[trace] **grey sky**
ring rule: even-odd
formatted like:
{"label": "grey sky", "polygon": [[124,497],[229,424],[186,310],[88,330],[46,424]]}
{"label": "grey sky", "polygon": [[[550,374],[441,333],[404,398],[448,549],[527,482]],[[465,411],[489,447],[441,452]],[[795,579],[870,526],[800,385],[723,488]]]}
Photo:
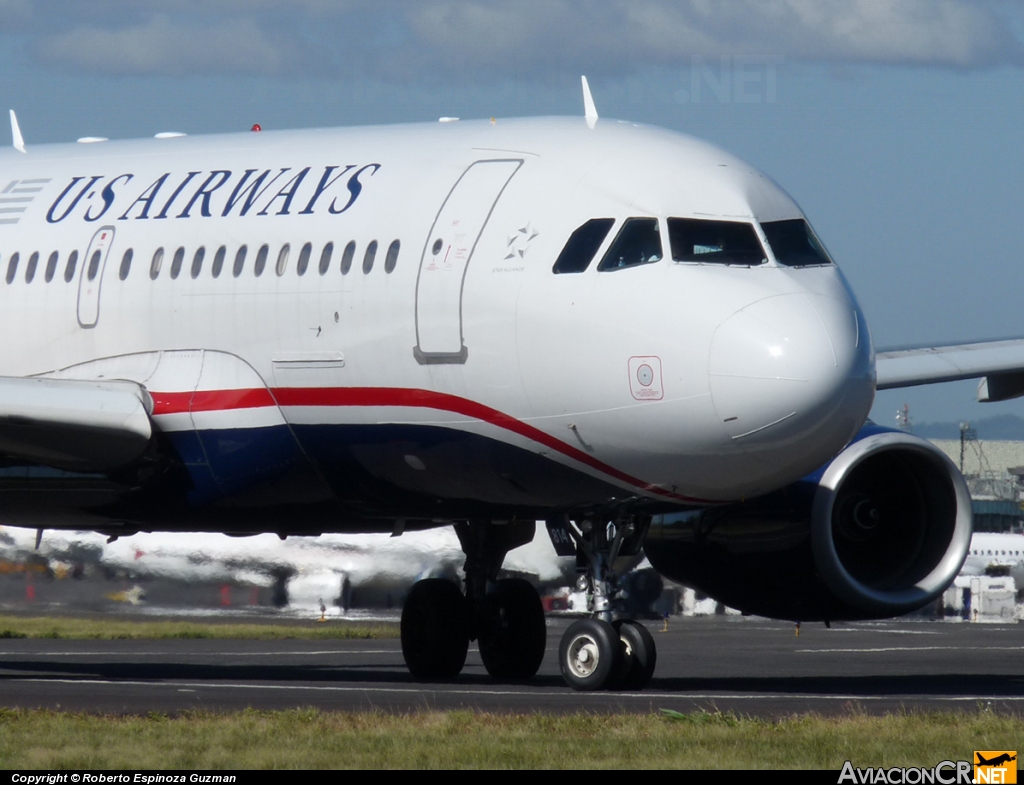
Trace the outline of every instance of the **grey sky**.
{"label": "grey sky", "polygon": [[[238,130],[258,121],[268,128],[433,120],[437,118],[580,113],[579,73],[588,73],[601,114],[661,125],[709,139],[755,164],[780,182],[800,203],[851,280],[879,346],[888,346],[1024,335],[1024,220],[1024,143],[1024,4],[1018,0],[733,0],[528,0],[495,2],[270,0],[89,0],[0,0],[0,108],[15,107],[29,144],[99,135],[117,138],[171,130],[199,133]],[[1021,401],[985,407],[972,403],[972,384],[882,395],[875,415],[885,423],[905,399],[918,420],[971,419],[999,411],[1024,412]]]}

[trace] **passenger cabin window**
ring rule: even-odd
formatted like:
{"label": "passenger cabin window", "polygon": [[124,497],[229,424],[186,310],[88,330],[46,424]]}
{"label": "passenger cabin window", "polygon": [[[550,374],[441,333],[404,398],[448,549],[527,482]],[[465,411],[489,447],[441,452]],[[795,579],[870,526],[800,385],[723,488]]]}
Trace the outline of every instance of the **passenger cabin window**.
{"label": "passenger cabin window", "polygon": [[202,266],[205,256],[205,247],[200,246],[195,252],[192,263],[190,273],[192,279],[197,279],[201,272]]}
{"label": "passenger cabin window", "polygon": [[777,261],[782,265],[794,267],[829,265],[833,262],[808,223],[803,218],[762,223],[761,225],[769,245]]}
{"label": "passenger cabin window", "polygon": [[356,245],[354,241],[350,241],[346,246],[344,250],[341,262],[341,273],[346,276],[350,271],[356,249]]}
{"label": "passenger cabin window", "polygon": [[333,254],[334,246],[332,242],[328,242],[324,247],[320,257],[319,266],[319,274],[322,276],[328,272]]}
{"label": "passenger cabin window", "polygon": [[378,244],[376,240],[370,242],[365,251],[362,266],[362,270],[364,274],[370,273],[373,267],[375,256],[377,250]]}
{"label": "passenger cabin window", "polygon": [[26,283],[31,283],[34,278],[38,264],[39,256],[39,252],[33,252],[30,256],[26,267],[25,278]]}
{"label": "passenger cabin window", "polygon": [[558,257],[553,267],[553,273],[580,273],[586,270],[614,224],[614,219],[610,218],[590,219],[573,232]]}
{"label": "passenger cabin window", "polygon": [[297,275],[302,276],[306,273],[312,250],[312,243],[307,242],[301,248],[299,257],[297,261]]}
{"label": "passenger cabin window", "polygon": [[172,279],[177,279],[180,273],[185,255],[185,250],[183,247],[179,247],[175,252],[174,257],[173,255],[170,271],[170,275]]}
{"label": "passenger cabin window", "polygon": [[133,249],[129,248],[125,252],[122,259],[119,271],[119,277],[121,281],[126,280],[129,274],[133,257]]}
{"label": "passenger cabin window", "polygon": [[71,282],[74,278],[77,266],[78,257],[79,255],[77,251],[72,251],[69,256],[64,273],[64,280],[67,282]]}
{"label": "passenger cabin window", "polygon": [[237,278],[242,274],[247,253],[247,245],[241,245],[235,255],[232,273],[233,277]]}
{"label": "passenger cabin window", "polygon": [[625,222],[597,267],[599,271],[612,271],[657,262],[662,259],[662,247],[657,218],[629,218]]}
{"label": "passenger cabin window", "polygon": [[226,255],[226,248],[223,244],[216,251],[211,270],[211,274],[213,278],[218,278],[222,271]]}
{"label": "passenger cabin window", "polygon": [[259,248],[254,265],[254,274],[257,278],[261,276],[265,268],[266,262],[269,252],[269,246],[265,244]]}
{"label": "passenger cabin window", "polygon": [[384,270],[388,274],[392,273],[396,266],[400,248],[400,240],[394,240],[389,246],[385,260]]}
{"label": "passenger cabin window", "polygon": [[164,248],[160,247],[155,251],[151,262],[150,273],[150,277],[153,281],[157,279],[161,270],[164,257]]}
{"label": "passenger cabin window", "polygon": [[87,270],[87,277],[90,282],[95,279],[99,271],[100,265],[102,258],[102,252],[96,249],[90,258]]}
{"label": "passenger cabin window", "polygon": [[9,260],[6,276],[6,280],[7,284],[12,284],[15,279],[17,273],[17,269],[20,257],[19,253],[12,254]]}
{"label": "passenger cabin window", "polygon": [[286,270],[290,251],[290,244],[284,244],[279,252],[276,265],[276,274],[279,276],[283,276]]}
{"label": "passenger cabin window", "polygon": [[757,266],[767,262],[766,255],[752,224],[745,222],[682,218],[669,218],[667,222],[673,261],[679,262],[747,266]]}
{"label": "passenger cabin window", "polygon": [[55,251],[50,254],[47,262],[44,279],[48,283],[52,281],[55,275],[59,259],[59,253]]}

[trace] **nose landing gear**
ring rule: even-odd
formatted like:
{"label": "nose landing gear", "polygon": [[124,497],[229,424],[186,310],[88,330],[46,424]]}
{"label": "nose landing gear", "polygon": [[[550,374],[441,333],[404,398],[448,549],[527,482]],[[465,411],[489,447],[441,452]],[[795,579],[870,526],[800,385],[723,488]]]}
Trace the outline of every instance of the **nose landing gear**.
{"label": "nose landing gear", "polygon": [[624,518],[610,521],[603,527],[591,521],[548,521],[549,532],[561,555],[571,555],[574,545],[580,575],[576,586],[587,594],[587,607],[594,617],[580,620],[571,625],[563,636],[559,649],[559,664],[564,680],[574,689],[584,691],[607,689],[641,690],[650,682],[656,666],[656,647],[652,636],[641,623],[629,620],[612,621],[612,603],[619,591],[614,562],[618,557],[638,554],[646,528],[646,519]]}

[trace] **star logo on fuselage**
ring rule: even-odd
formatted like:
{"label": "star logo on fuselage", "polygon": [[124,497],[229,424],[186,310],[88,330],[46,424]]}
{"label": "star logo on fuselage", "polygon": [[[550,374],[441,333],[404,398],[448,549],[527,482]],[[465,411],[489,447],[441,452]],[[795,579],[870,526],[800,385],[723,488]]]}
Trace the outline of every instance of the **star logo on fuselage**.
{"label": "star logo on fuselage", "polygon": [[530,221],[525,226],[519,229],[507,238],[507,254],[504,260],[520,258],[524,258],[531,242],[539,233],[532,226]]}

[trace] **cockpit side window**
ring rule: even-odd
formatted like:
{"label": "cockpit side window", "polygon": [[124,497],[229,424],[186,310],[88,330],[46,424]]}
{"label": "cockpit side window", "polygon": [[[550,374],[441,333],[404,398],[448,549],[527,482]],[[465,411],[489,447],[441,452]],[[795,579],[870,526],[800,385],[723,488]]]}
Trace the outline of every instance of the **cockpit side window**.
{"label": "cockpit side window", "polygon": [[660,261],[663,256],[660,232],[657,218],[629,218],[625,222],[602,259],[598,267],[598,271],[611,271]]}
{"label": "cockpit side window", "polygon": [[780,264],[793,267],[824,265],[831,265],[832,261],[824,247],[818,239],[808,223],[803,218],[762,223],[762,229],[775,257]]}
{"label": "cockpit side window", "polygon": [[679,262],[749,266],[762,265],[768,260],[752,224],[744,222],[680,218],[669,218],[667,222],[673,261]]}
{"label": "cockpit side window", "polygon": [[610,218],[590,219],[574,231],[559,255],[553,267],[553,273],[580,273],[586,270],[614,223],[614,219]]}

